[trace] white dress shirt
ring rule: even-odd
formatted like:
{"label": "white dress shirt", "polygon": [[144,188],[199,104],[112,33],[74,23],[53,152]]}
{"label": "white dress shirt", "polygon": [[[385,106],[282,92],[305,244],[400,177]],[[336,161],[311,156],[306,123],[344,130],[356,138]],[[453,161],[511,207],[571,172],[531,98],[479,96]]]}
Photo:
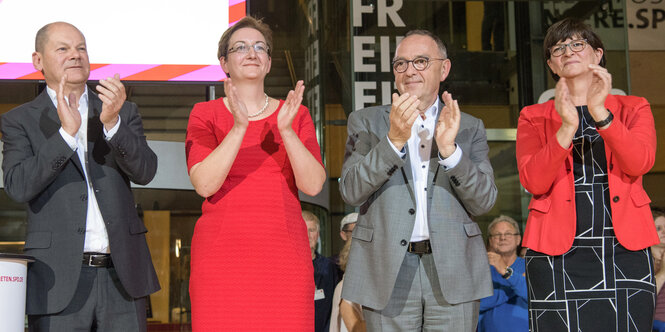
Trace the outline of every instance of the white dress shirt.
{"label": "white dress shirt", "polygon": [[[95,192],[91,182],[88,177],[87,144],[88,110],[88,89],[86,85],[85,90],[80,99],[78,110],[81,115],[81,125],[77,134],[73,137],[70,135],[61,127],[59,133],[70,147],[76,152],[83,169],[87,185],[87,200],[88,204],[87,209],[85,241],[83,251],[87,252],[110,253],[108,234],[96,199]],[[120,117],[117,123],[108,133],[104,127],[104,133],[107,140],[111,139],[118,129],[120,124]],[[55,91],[47,86],[47,92],[56,108],[58,104]],[[68,98],[66,95],[65,99],[68,103]]]}
{"label": "white dress shirt", "polygon": [[[412,243],[429,239],[428,217],[427,204],[427,181],[432,144],[437,118],[438,98],[425,112],[425,120],[419,115],[413,125],[411,131],[411,135],[406,144],[409,151],[409,160],[412,171],[414,196],[416,200],[416,206],[415,223],[410,240]],[[439,156],[439,163],[445,170],[449,170],[457,165],[461,159],[462,153],[461,149],[456,145],[455,152],[447,158],[443,159]],[[394,145],[389,141],[392,147],[399,156],[404,158],[407,150],[398,151]]]}

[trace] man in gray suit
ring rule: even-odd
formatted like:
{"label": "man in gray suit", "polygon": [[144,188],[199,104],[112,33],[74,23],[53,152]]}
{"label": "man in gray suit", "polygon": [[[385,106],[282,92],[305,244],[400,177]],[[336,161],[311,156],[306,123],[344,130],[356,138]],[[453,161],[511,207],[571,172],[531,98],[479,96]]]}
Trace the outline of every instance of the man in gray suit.
{"label": "man in gray suit", "polygon": [[447,92],[442,93],[443,105],[438,99],[439,84],[447,77],[451,67],[443,42],[429,31],[415,30],[409,32],[397,47],[393,63],[393,69],[398,93],[392,95],[393,104],[354,111],[348,118],[348,135],[340,189],[343,198],[348,204],[360,206],[358,222],[352,235],[354,239],[346,272],[342,297],[353,302],[362,304],[369,331],[475,331],[478,317],[479,299],[492,294],[492,285],[486,252],[479,227],[469,216],[486,213],[495,203],[497,192],[489,159],[485,130],[481,121],[460,111],[456,100]]}
{"label": "man in gray suit", "polygon": [[146,185],[156,174],[157,157],[147,144],[136,105],[125,101],[126,93],[118,75],[100,81],[96,94],[88,89],[86,84],[90,70],[84,35],[75,27],[63,21],[45,25],[36,35],[36,49],[32,56],[34,67],[44,74],[47,88],[32,101],[16,108],[2,116],[3,164],[5,191],[14,200],[26,203],[28,223],[24,252],[37,258],[29,267],[27,285],[27,311],[30,331],[146,331],[145,297],[160,289],[145,239],[146,227],[137,215],[129,181]]}

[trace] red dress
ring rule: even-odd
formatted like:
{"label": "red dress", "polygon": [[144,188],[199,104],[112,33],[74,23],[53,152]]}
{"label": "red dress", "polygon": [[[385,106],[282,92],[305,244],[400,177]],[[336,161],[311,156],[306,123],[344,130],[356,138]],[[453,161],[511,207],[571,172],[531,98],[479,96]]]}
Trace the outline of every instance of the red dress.
{"label": "red dress", "polygon": [[[314,293],[313,268],[305,223],[302,218],[295,178],[277,126],[277,115],[285,101],[281,101],[278,109],[265,119],[250,121],[239,151],[226,179],[219,191],[202,203],[202,215],[196,224],[192,241],[191,254],[190,294],[192,306],[192,326],[195,331],[314,331]],[[208,156],[222,141],[235,122],[221,98],[213,101],[196,104],[191,112],[187,129],[186,146],[188,169]],[[307,108],[301,105],[293,122],[294,130],[308,150],[321,162],[320,151],[313,124]]]}

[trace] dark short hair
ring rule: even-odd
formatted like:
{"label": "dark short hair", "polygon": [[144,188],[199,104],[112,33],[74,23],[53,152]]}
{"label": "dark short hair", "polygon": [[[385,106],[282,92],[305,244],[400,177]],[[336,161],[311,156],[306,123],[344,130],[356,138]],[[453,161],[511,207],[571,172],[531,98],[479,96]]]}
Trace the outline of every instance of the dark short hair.
{"label": "dark short hair", "polygon": [[[566,18],[557,22],[548,28],[543,44],[545,60],[550,60],[551,56],[551,51],[549,50],[559,42],[571,38],[578,37],[586,40],[591,47],[595,50],[604,48],[603,44],[599,36],[592,30],[590,26],[586,24],[581,20],[577,18]],[[606,66],[606,60],[604,52],[599,64],[602,68]],[[559,81],[559,76],[554,73],[550,69],[550,73],[555,81]]]}
{"label": "dark short hair", "polygon": [[651,210],[654,221],[659,217],[665,217],[665,209],[658,207],[651,207]]}
{"label": "dark short hair", "polygon": [[404,37],[405,38],[414,35],[420,35],[429,37],[434,40],[438,47],[441,53],[443,58],[447,58],[447,49],[445,44],[442,39],[441,40],[438,36],[431,32],[427,30],[421,29],[414,29],[416,30],[411,30],[406,33]]}
{"label": "dark short hair", "polygon": [[257,19],[251,16],[246,16],[240,20],[224,32],[218,43],[218,51],[217,55],[218,59],[225,58],[228,52],[229,44],[232,34],[241,28],[251,28],[260,32],[265,39],[268,47],[268,54],[270,57],[273,47],[272,42],[272,31],[267,24],[263,23],[262,19]]}

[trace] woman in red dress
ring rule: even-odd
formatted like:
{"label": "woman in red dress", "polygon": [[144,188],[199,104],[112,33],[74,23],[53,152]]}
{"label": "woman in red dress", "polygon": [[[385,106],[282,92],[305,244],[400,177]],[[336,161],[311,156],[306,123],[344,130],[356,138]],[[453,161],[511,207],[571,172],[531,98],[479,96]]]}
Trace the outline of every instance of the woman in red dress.
{"label": "woman in red dress", "polygon": [[312,196],[319,193],[326,178],[312,120],[307,109],[300,105],[305,88],[300,80],[284,101],[270,98],[264,91],[264,80],[271,66],[272,37],[267,25],[251,17],[245,17],[225,32],[220,40],[218,54],[222,68],[230,77],[224,82],[225,98],[196,104],[190,114],[186,140],[186,152],[190,179],[197,193],[206,198],[202,207],[202,215],[196,224],[192,244],[190,291],[192,306],[192,326],[195,331],[238,331],[257,330],[312,331],[314,327],[314,294],[313,269],[305,224],[302,219],[297,190]]}

